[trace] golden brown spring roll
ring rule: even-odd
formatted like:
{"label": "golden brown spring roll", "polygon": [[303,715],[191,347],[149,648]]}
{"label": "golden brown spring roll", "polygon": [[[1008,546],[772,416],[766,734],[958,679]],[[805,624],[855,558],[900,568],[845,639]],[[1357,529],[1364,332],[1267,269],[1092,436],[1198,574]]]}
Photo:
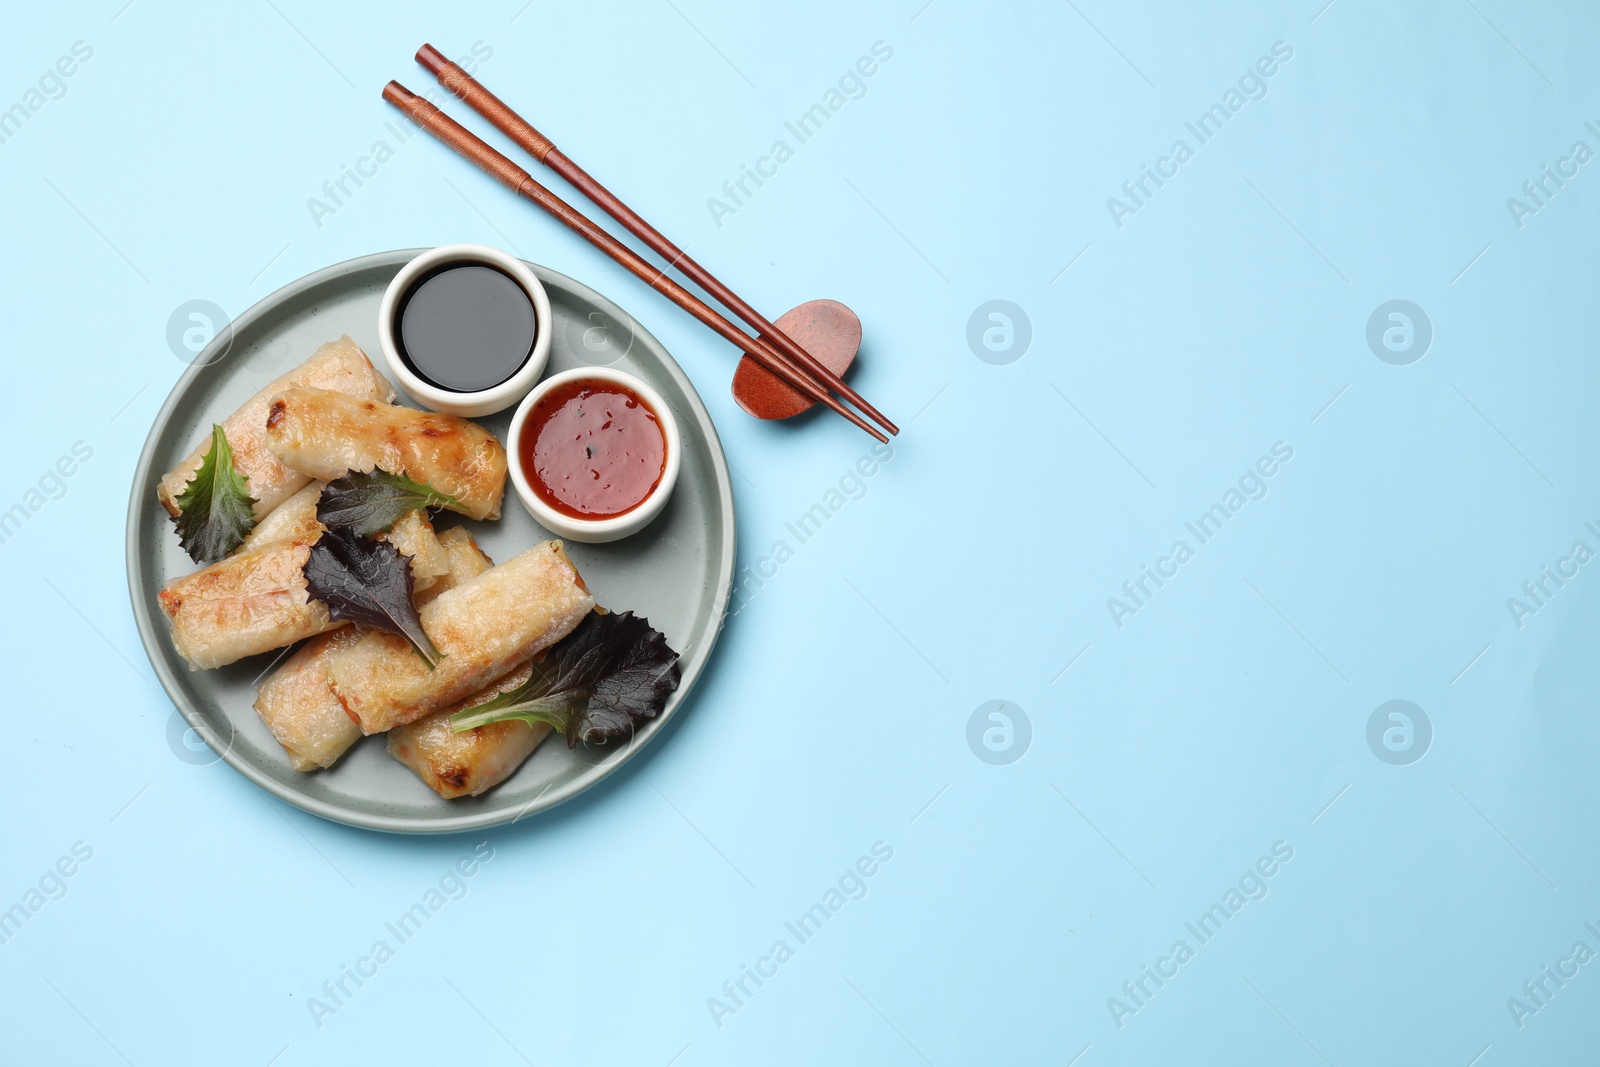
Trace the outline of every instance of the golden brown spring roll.
{"label": "golden brown spring roll", "polygon": [[[262,683],[254,707],[289,756],[294,770],[305,772],[330,767],[363,735],[332,691],[327,672],[327,661],[332,652],[355,643],[362,635],[356,628],[346,627],[313,638]],[[447,568],[424,596],[430,596],[474,578],[492,565],[464,528],[456,527],[438,536],[439,552],[447,561]]]}
{"label": "golden brown spring roll", "polygon": [[494,435],[474,422],[454,416],[379,403],[321,388],[288,388],[271,397],[266,416],[265,445],[280,462],[310,477],[331,481],[350,471],[370,472],[375,468],[414,479],[459,500],[462,513],[479,520],[499,518],[507,471],[506,450]]}
{"label": "golden brown spring roll", "polygon": [[353,627],[345,627],[314,638],[298,650],[260,685],[254,708],[289,755],[293,769],[304,772],[332,766],[362,735],[358,726],[349,718],[329,685],[326,661],[333,650],[353,644],[362,634]]}
{"label": "golden brown spring roll", "polygon": [[324,528],[315,514],[324,482],[314,481],[299,490],[260,520],[244,539],[237,552],[248,551],[274,542],[290,540],[313,540]]}
{"label": "golden brown spring roll", "polygon": [[478,576],[493,567],[492,559],[481,550],[466,527],[456,526],[448,529],[436,536],[446,562],[445,573],[433,584],[425,590],[418,590],[415,601],[420,608],[439,595]]}
{"label": "golden brown spring roll", "polygon": [[313,538],[272,542],[226,558],[190,574],[173,579],[159,594],[159,603],[170,621],[173,645],[195,670],[215,668],[328,631],[342,624],[332,620],[325,605],[309,596],[303,572]]}
{"label": "golden brown spring roll", "polygon": [[520,720],[494,723],[461,733],[453,732],[448,721],[452,714],[478,705],[526,682],[532,669],[525,663],[483,691],[455,705],[390,731],[387,740],[389,754],[412,770],[444,799],[481,794],[505,780],[526,760],[551,731],[549,723],[530,724]]}
{"label": "golden brown spring roll", "polygon": [[449,558],[425,512],[420,510],[413,510],[404,514],[387,533],[379,534],[376,539],[389,541],[401,554],[410,557],[413,576],[413,593],[429,590],[448,572],[450,564]]}
{"label": "golden brown spring roll", "polygon": [[559,540],[542,543],[434,599],[419,611],[423,629],[444,657],[431,670],[405,639],[385,632],[368,632],[360,641],[330,656],[329,674],[339,698],[366,734],[383,732],[463,700],[570,633],[595,604]]}
{"label": "golden brown spring roll", "polygon": [[[311,546],[323,532],[315,522],[313,498],[310,533],[301,515],[291,515],[280,521],[282,531],[299,531],[296,536],[251,546],[196,572],[171,580],[158,596],[170,623],[173,645],[194,669],[210,669],[302,640],[343,625],[332,620],[324,604],[310,597],[303,571]],[[413,510],[401,518],[387,536],[401,553],[411,557],[414,585],[426,588],[437,583],[448,568],[448,556],[423,512]],[[293,498],[283,506],[303,506]]]}
{"label": "golden brown spring roll", "polygon": [[[374,367],[366,355],[347,335],[337,341],[322,345],[303,364],[264,387],[222,423],[237,471],[248,479],[248,493],[257,500],[253,510],[258,519],[269,514],[310,480],[310,475],[286,467],[266,447],[265,432],[271,399],[285,390],[299,386],[313,387],[382,404],[391,404],[396,397],[392,386]],[[177,499],[196,472],[210,445],[209,428],[204,442],[157,484],[158,500],[172,516],[179,513]]]}

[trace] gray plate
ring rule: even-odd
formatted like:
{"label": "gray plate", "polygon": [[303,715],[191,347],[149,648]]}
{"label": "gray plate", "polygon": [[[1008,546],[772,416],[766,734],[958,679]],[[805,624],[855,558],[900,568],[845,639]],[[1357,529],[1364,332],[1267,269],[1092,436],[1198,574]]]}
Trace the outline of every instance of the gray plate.
{"label": "gray plate", "polygon": [[[676,411],[683,440],[683,463],[673,496],[663,514],[640,534],[605,546],[568,543],[567,548],[600,604],[645,615],[681,654],[682,683],[659,716],[626,745],[570,750],[557,738],[546,742],[511,778],[483,796],[445,801],[387,754],[383,737],[364,738],[332,770],[298,774],[253,709],[257,682],[278,660],[275,652],[215,670],[192,672],[172,648],[156,594],[170,578],[194,570],[154,492],[157,480],[250,395],[309,356],[318,345],[347,333],[384,369],[376,334],[379,302],[390,279],[422,248],[375,254],[328,267],[285,287],[242,314],[205,349],[175,387],[155,420],[135,473],[129,509],[127,562],[133,610],[144,647],[165,690],[188,723],[234,768],[270,793],[326,819],[391,832],[442,833],[499,825],[558,804],[594,785],[644,748],[681,706],[712,653],[730,591],[735,549],[732,493],[726,461],[709,415],[687,377],[659,342],[609,300],[569,278],[531,263],[549,293],[555,326],[547,374],[582,365],[613,365],[649,381]],[[550,536],[528,514],[509,487],[500,522],[466,524],[493,559],[504,560]],[[479,421],[505,440],[511,410]],[[436,525],[444,529],[460,518],[446,514]]]}

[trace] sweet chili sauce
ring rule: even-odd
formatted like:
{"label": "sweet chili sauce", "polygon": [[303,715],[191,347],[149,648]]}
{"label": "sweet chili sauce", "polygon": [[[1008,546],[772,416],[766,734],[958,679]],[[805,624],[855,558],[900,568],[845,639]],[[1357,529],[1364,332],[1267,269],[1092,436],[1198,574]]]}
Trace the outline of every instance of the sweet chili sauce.
{"label": "sweet chili sauce", "polygon": [[558,513],[578,519],[604,519],[623,515],[642,504],[660,482],[666,466],[666,440],[657,415],[636,392],[624,385],[600,379],[578,379],[555,387],[535,404],[524,424],[517,446],[521,466],[536,494]]}

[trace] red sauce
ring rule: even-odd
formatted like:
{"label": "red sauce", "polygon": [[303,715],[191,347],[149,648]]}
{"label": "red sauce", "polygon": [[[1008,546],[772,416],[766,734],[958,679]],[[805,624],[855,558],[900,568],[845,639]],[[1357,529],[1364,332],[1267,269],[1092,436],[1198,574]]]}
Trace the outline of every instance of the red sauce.
{"label": "red sauce", "polygon": [[645,502],[659,483],[665,470],[666,442],[657,415],[637,393],[623,385],[599,379],[578,379],[558,386],[540,398],[530,412],[517,443],[518,457],[535,493],[559,514],[580,519],[605,519],[625,514]]}

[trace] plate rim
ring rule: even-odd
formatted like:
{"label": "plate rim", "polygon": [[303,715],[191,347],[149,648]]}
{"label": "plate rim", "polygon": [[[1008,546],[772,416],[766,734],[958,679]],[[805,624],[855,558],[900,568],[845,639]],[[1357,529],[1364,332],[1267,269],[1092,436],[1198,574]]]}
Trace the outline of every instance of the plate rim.
{"label": "plate rim", "polygon": [[180,402],[217,357],[213,351],[277,310],[280,305],[343,276],[389,266],[398,267],[427,250],[426,246],[372,253],[331,264],[284,284],[233,318],[177,379],[150,426],[133,473],[125,532],[125,557],[130,603],[143,650],[165,693],[185,721],[228,764],[256,787],[325,820],[364,829],[399,834],[450,834],[502,825],[557,807],[605,781],[649,747],[687,699],[719,643],[733,586],[737,547],[732,481],[719,433],[694,384],[669,350],[632,315],[605,295],[559,271],[523,259],[542,279],[627,318],[636,340],[642,339],[664,357],[663,368],[683,391],[693,415],[708,444],[725,533],[717,566],[711,613],[716,620],[708,639],[684,668],[679,686],[661,714],[648,724],[642,743],[630,744],[618,758],[595,766],[602,773],[576,779],[540,795],[526,806],[435,818],[371,814],[312,797],[258,770],[229,746],[219,750],[207,723],[174,672],[154,650],[168,635],[158,632],[142,591],[147,576],[138,533],[149,490],[158,440]]}

